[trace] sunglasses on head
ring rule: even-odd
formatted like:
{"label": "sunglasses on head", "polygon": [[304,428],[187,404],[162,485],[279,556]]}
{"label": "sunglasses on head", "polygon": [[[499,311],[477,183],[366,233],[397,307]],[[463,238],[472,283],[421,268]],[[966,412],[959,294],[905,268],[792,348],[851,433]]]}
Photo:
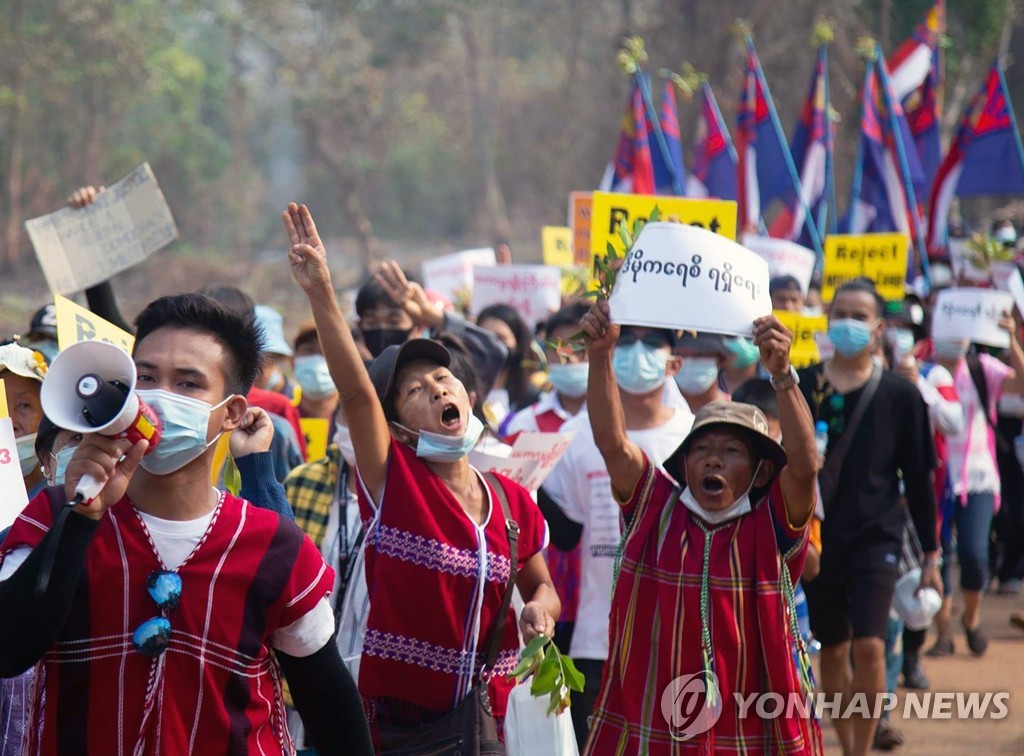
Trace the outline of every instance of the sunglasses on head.
{"label": "sunglasses on head", "polygon": [[642,338],[633,332],[625,332],[620,335],[617,341],[617,346],[631,346],[640,341],[646,346],[651,349],[658,349],[669,346],[668,342],[663,334],[652,332],[645,333]]}
{"label": "sunglasses on head", "polygon": [[167,614],[177,607],[182,591],[182,579],[177,573],[162,569],[152,572],[147,579],[147,590],[161,611],[161,616],[150,618],[138,626],[133,634],[132,640],[135,650],[149,657],[157,657],[166,651],[170,640],[171,626]]}

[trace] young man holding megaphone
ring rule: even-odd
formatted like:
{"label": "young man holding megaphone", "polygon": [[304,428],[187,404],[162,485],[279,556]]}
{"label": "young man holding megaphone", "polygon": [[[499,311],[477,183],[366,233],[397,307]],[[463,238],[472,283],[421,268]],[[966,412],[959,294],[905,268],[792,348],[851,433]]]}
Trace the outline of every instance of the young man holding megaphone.
{"label": "young man holding megaphone", "polygon": [[[280,685],[280,670],[287,676],[295,703],[319,752],[369,752],[369,738],[358,694],[331,641],[335,623],[326,597],[335,578],[313,545],[292,522],[209,485],[216,439],[246,422],[246,393],[258,371],[261,335],[251,319],[230,312],[200,294],[157,299],[139,315],[134,353],[138,396],[159,419],[163,436],[147,455],[148,441],[86,433],[67,466],[64,486],[47,488],[23,511],[0,550],[0,675],[11,676],[38,664],[34,706],[42,724],[27,735],[27,752],[55,753],[68,749],[93,753],[291,752]],[[87,475],[102,485],[94,497],[64,513]]]}

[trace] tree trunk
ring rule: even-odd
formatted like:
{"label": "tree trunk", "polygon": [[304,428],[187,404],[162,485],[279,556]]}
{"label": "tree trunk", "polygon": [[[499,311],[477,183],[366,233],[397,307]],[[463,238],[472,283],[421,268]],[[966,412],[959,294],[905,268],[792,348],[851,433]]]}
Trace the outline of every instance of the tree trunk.
{"label": "tree trunk", "polygon": [[24,58],[22,52],[22,0],[12,0],[11,13],[11,30],[14,43],[12,53],[9,59],[11,66],[11,75],[10,88],[13,93],[8,131],[9,137],[6,190],[8,209],[5,232],[5,253],[3,257],[5,268],[9,269],[20,256],[22,189],[23,130],[21,125],[24,94],[22,90],[22,68]]}

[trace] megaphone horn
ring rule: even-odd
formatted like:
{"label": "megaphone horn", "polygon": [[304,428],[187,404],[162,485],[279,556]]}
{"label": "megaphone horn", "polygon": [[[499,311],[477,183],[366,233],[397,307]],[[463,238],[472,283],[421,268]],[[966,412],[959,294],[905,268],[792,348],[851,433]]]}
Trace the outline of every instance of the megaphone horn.
{"label": "megaphone horn", "polygon": [[[118,346],[101,341],[83,341],[75,344],[60,352],[49,368],[41,388],[40,399],[44,412],[56,426],[77,433],[96,433],[115,438],[128,438],[133,444],[144,438],[149,442],[148,454],[157,444],[162,433],[157,414],[141,400],[135,392],[137,373],[131,356]],[[92,501],[102,489],[104,483],[84,475],[76,489],[75,503]]]}

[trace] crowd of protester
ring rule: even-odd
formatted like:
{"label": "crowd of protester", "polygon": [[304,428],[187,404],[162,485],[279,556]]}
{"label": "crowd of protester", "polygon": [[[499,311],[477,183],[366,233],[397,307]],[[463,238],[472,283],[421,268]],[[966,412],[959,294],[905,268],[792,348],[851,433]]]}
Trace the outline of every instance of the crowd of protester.
{"label": "crowd of protester", "polygon": [[[0,347],[0,367],[29,504],[0,542],[0,753],[448,753],[440,740],[466,701],[484,701],[498,742],[521,648],[539,634],[552,638],[585,677],[569,708],[577,747],[585,753],[820,752],[822,727],[814,716],[740,717],[734,695],[773,692],[882,693],[898,686],[926,690],[929,658],[987,652],[980,611],[988,593],[1018,596],[1024,577],[1024,474],[1021,467],[1024,372],[1020,318],[1005,313],[1011,347],[1004,351],[928,338],[930,297],[886,303],[867,279],[845,284],[827,306],[791,276],[770,281],[775,310],[827,316],[832,356],[797,371],[789,361],[792,336],[774,315],[757,320],[751,339],[612,324],[607,302],[568,300],[533,330],[510,305],[488,306],[472,320],[390,260],[360,287],[350,323],[337,304],[325,249],[308,208],[291,204],[283,215],[291,276],[308,298],[308,318],[293,324],[231,283],[156,299],[128,326],[107,283],[86,292],[92,311],[133,333],[139,395],[161,418],[164,438],[156,445],[63,430],[44,414],[39,390],[59,349],[53,304],[31,315],[27,331]],[[536,492],[469,464],[474,447],[501,456],[522,433],[572,432],[574,440]],[[717,681],[721,710],[713,727],[682,743],[661,713],[662,693],[684,674]],[[906,627],[892,604],[910,550],[924,587],[944,596],[929,646],[927,629]],[[868,715],[833,721],[844,754],[896,748],[903,741],[894,724]],[[323,458],[308,458],[301,420],[326,420],[330,442]],[[85,474],[106,482],[96,500],[77,503],[75,490]],[[228,435],[229,464],[214,468],[220,436]],[[89,205],[97,191],[88,186],[71,196],[72,207]],[[820,653],[820,680],[809,674],[811,653]]]}

